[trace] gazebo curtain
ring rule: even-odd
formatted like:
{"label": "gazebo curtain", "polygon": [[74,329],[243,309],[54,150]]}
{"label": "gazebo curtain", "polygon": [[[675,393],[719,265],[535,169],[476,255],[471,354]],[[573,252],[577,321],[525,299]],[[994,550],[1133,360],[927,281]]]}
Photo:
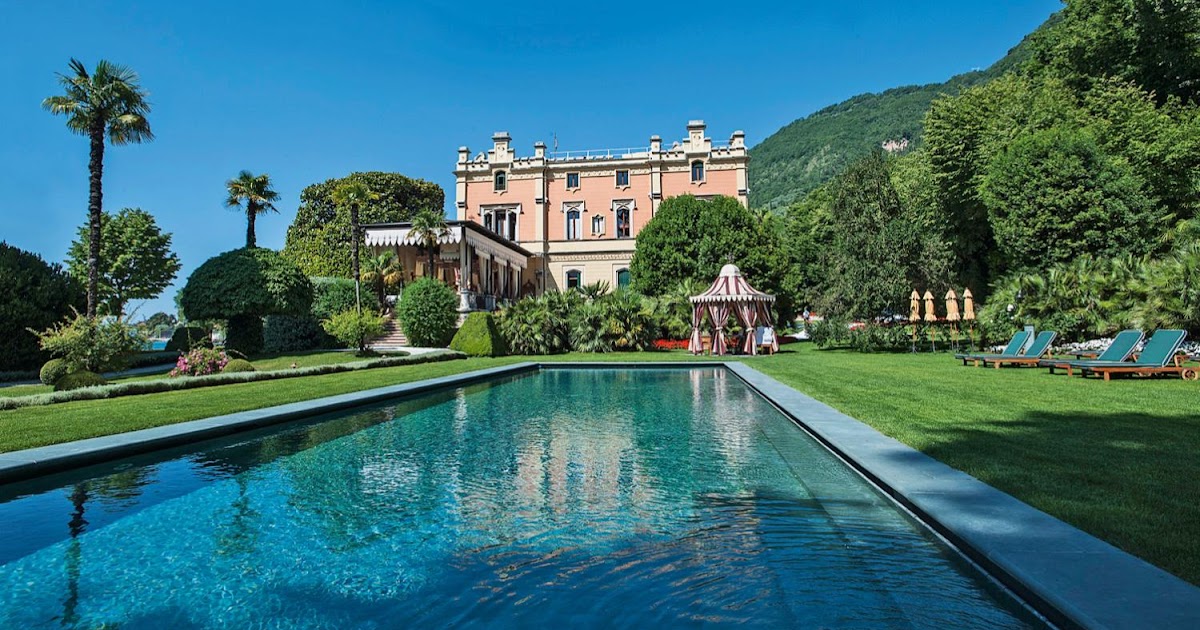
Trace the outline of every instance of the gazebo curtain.
{"label": "gazebo curtain", "polygon": [[711,303],[708,307],[709,315],[715,330],[713,337],[712,354],[717,355],[723,355],[727,353],[727,349],[723,330],[729,315],[730,310],[729,303]]}
{"label": "gazebo curtain", "polygon": [[746,332],[742,350],[746,354],[752,355],[756,353],[757,344],[756,343],[755,327],[758,319],[759,312],[759,308],[756,303],[748,302],[739,302],[734,305],[735,314],[736,314]]}
{"label": "gazebo curtain", "polygon": [[694,307],[692,315],[692,332],[688,347],[689,352],[693,354],[700,354],[703,350],[700,328],[703,322],[704,309],[701,307]]}

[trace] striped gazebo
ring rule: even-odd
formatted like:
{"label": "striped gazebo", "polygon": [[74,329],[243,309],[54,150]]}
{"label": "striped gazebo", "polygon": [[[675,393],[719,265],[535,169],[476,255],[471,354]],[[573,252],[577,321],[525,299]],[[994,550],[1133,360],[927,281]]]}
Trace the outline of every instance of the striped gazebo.
{"label": "striped gazebo", "polygon": [[[727,264],[721,270],[718,277],[709,289],[702,294],[690,298],[693,308],[691,337],[688,348],[694,355],[703,352],[700,329],[706,313],[714,329],[712,355],[725,355],[727,350],[723,329],[731,311],[741,323],[747,332],[743,350],[746,354],[755,354],[758,348],[753,332],[760,321],[771,329],[770,305],[775,301],[775,297],[750,287],[735,264]],[[773,350],[778,350],[778,341],[772,333]]]}

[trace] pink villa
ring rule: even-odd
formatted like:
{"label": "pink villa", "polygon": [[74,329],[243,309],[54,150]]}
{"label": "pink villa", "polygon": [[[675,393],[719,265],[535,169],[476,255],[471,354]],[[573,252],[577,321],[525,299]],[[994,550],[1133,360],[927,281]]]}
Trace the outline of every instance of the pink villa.
{"label": "pink villa", "polygon": [[494,133],[492,149],[472,156],[469,147],[459,147],[455,171],[456,220],[448,221],[450,232],[442,241],[435,270],[427,270],[406,223],[365,226],[367,246],[397,251],[407,268],[438,276],[457,287],[461,298],[460,310],[491,310],[502,300],[605,281],[615,288],[629,284],[629,266],[638,232],[651,220],[663,199],[686,194],[704,198],[725,194],[747,204],[747,153],[743,131],[734,131],[727,144],[715,143],[705,135],[704,121],[689,121],[686,138],[666,146],[658,135],[651,136],[647,147],[577,151],[548,152],[545,143],[535,142],[532,156],[517,156],[507,132]]}

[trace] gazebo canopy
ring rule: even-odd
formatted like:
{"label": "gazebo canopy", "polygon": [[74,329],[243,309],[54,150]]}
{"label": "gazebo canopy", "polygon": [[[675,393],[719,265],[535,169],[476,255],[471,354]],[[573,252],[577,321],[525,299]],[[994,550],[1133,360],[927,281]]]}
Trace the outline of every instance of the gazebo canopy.
{"label": "gazebo canopy", "polygon": [[[714,329],[712,354],[721,355],[727,353],[723,329],[727,319],[732,314],[745,327],[747,332],[743,350],[748,354],[756,354],[757,346],[754,331],[756,324],[761,321],[770,328],[770,319],[769,305],[776,301],[774,296],[754,289],[743,277],[738,267],[728,263],[721,270],[717,278],[707,291],[690,299],[693,306],[692,329],[689,351],[697,355],[703,350],[700,329],[706,314]],[[778,351],[778,343],[771,328],[770,341],[773,351]]]}
{"label": "gazebo canopy", "polygon": [[736,265],[727,264],[721,270],[717,278],[707,291],[700,295],[691,297],[690,301],[694,304],[701,304],[741,302],[761,302],[772,303],[776,300],[774,296],[754,289],[744,278]]}

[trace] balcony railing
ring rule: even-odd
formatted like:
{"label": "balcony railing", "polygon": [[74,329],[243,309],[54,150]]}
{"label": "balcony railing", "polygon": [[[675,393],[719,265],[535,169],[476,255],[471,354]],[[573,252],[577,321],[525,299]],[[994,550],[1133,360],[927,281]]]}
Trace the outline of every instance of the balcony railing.
{"label": "balcony railing", "polygon": [[561,151],[548,152],[548,159],[557,161],[578,160],[616,159],[648,154],[650,149],[648,146],[638,147]]}

